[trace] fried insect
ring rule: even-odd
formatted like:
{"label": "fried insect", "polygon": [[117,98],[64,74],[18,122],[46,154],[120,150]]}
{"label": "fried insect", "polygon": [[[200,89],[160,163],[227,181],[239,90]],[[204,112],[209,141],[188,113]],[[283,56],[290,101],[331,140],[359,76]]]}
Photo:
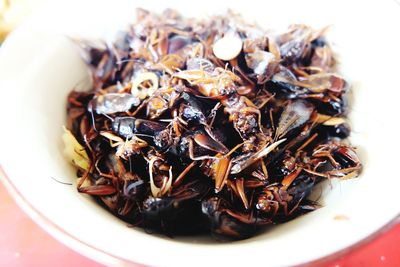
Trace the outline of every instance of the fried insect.
{"label": "fried insect", "polygon": [[68,158],[76,168],[78,191],[92,196],[112,213],[133,225],[170,235],[209,233],[219,239],[243,239],[253,236],[263,227],[287,221],[318,208],[318,204],[307,199],[317,183],[327,179],[347,179],[357,176],[363,168],[354,148],[345,140],[351,133],[346,117],[348,84],[335,70],[336,59],[325,36],[326,28],[316,30],[304,25],[291,25],[286,33],[274,35],[256,26],[244,23],[237,15],[217,16],[207,20],[187,19],[170,9],[158,15],[141,9],[137,12],[137,21],[125,31],[121,31],[113,43],[77,41],[92,75],[93,85],[87,92],[72,91],[68,96],[67,113],[67,129],[64,138]]}

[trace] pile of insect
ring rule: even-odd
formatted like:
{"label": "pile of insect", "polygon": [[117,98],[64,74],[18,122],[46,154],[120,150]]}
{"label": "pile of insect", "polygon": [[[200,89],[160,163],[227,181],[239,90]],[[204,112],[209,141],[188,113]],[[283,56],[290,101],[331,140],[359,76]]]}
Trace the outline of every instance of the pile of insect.
{"label": "pile of insect", "polygon": [[64,136],[66,153],[77,169],[78,191],[93,196],[98,202],[117,216],[133,225],[172,236],[179,235],[210,234],[218,239],[243,239],[255,235],[262,228],[287,221],[318,208],[319,204],[308,199],[310,192],[321,181],[329,179],[347,179],[357,176],[361,170],[361,164],[354,149],[346,140],[351,131],[346,119],[348,83],[336,72],[334,55],[324,35],[327,29],[313,29],[305,25],[290,25],[285,33],[273,34],[255,25],[247,24],[237,15],[217,16],[207,19],[187,19],[171,9],[159,15],[140,9],[137,13],[137,22],[119,34],[113,43],[94,43],[83,39],[77,42],[92,74],[93,86],[85,92],[72,91],[69,95],[67,109],[68,119]]}

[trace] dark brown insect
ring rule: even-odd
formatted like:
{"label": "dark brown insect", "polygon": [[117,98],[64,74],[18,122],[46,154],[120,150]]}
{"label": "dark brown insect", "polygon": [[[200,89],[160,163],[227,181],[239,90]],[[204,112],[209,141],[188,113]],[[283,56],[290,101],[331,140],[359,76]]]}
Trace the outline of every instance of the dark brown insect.
{"label": "dark brown insect", "polygon": [[327,29],[316,30],[304,25],[291,25],[286,33],[272,35],[253,25],[247,25],[235,16],[217,16],[208,20],[186,19],[170,9],[159,15],[138,9],[138,21],[119,34],[113,44],[79,42],[83,57],[92,72],[93,86],[86,92],[72,91],[68,97],[67,115],[67,129],[63,137],[66,144],[66,154],[77,168],[78,191],[92,196],[113,213],[131,224],[170,235],[208,233],[218,238],[241,239],[250,237],[266,226],[287,221],[317,208],[318,204],[307,199],[317,183],[325,179],[347,179],[359,175],[362,166],[354,148],[344,140],[351,134],[346,120],[348,83],[335,72],[335,59],[324,34]]}

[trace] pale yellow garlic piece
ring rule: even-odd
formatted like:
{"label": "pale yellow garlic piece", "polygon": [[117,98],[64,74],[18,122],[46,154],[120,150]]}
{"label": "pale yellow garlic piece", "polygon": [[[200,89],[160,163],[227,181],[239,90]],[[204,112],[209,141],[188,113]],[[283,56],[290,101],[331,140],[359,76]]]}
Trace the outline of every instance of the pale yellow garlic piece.
{"label": "pale yellow garlic piece", "polygon": [[332,126],[339,125],[345,123],[346,123],[346,118],[342,117],[334,117],[322,114],[318,114],[318,115],[315,120],[318,123],[320,123],[327,126]]}
{"label": "pale yellow garlic piece", "polygon": [[62,134],[62,139],[64,143],[64,154],[71,163],[75,166],[81,169],[86,171],[89,170],[91,162],[83,146],[78,142],[74,136],[69,130],[64,127],[63,126],[64,132],[63,136]]}
{"label": "pale yellow garlic piece", "polygon": [[323,121],[323,125],[329,126],[333,126],[342,124],[346,122],[346,119],[342,117],[333,117],[328,120],[324,122]]}
{"label": "pale yellow garlic piece", "polygon": [[213,46],[213,52],[216,57],[222,60],[227,61],[231,60],[237,57],[241,51],[243,43],[239,36],[235,35],[227,35],[222,38],[216,41]]}
{"label": "pale yellow garlic piece", "polygon": [[[139,97],[142,100],[146,98],[147,97],[151,97],[158,88],[159,83],[158,82],[158,77],[155,73],[149,72],[143,72],[145,73],[140,73],[137,77],[136,76],[132,82],[132,87],[131,92],[135,97]],[[143,83],[147,82],[151,83],[151,87],[145,88],[143,84],[145,84]]]}

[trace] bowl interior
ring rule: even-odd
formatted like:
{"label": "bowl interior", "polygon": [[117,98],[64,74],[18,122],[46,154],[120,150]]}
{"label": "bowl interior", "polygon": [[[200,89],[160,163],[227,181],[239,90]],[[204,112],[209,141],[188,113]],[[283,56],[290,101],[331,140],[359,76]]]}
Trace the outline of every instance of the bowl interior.
{"label": "bowl interior", "polygon": [[[66,96],[74,88],[87,89],[90,83],[88,71],[71,39],[80,37],[112,39],[113,33],[134,20],[134,8],[138,6],[158,11],[170,7],[180,10],[184,16],[204,16],[208,14],[225,12],[226,6],[220,1],[206,1],[197,7],[177,1],[147,1],[93,2],[65,1],[43,7],[9,38],[0,52],[0,82],[2,94],[0,109],[2,128],[0,143],[0,162],[8,180],[35,212],[46,218],[64,232],[60,238],[66,234],[87,246],[125,260],[154,265],[187,265],[186,259],[196,259],[193,265],[216,264],[255,264],[260,259],[250,255],[268,252],[268,260],[271,265],[289,265],[302,263],[325,256],[355,243],[369,235],[387,223],[399,213],[399,196],[396,192],[400,181],[393,176],[391,169],[395,164],[395,153],[400,144],[391,142],[395,119],[394,100],[399,94],[395,88],[393,61],[381,54],[371,54],[371,30],[376,40],[387,40],[385,51],[397,51],[400,42],[390,37],[399,21],[395,3],[365,3],[355,22],[353,11],[359,9],[358,3],[348,3],[344,6],[336,1],[330,2],[329,12],[325,2],[275,1],[271,3],[255,1],[230,1],[228,7],[243,14],[245,18],[268,28],[281,29],[293,23],[306,23],[316,27],[333,25],[330,35],[335,50],[340,56],[340,71],[353,85],[351,95],[352,102],[350,120],[353,130],[350,141],[358,148],[364,168],[360,178],[338,182],[334,180],[320,187],[314,192],[324,207],[314,212],[290,222],[269,229],[262,234],[247,240],[231,243],[219,243],[203,237],[171,238],[148,234],[139,229],[132,229],[96,204],[90,197],[77,193],[75,186],[66,185],[55,182],[53,178],[63,182],[75,182],[75,171],[65,160],[62,154],[61,134],[65,119]],[[376,21],[370,21],[370,14],[378,8],[387,15]],[[384,78],[376,66],[385,66]],[[347,216],[347,220],[336,220],[338,215]],[[236,253],[249,256],[231,257]],[[377,93],[378,88],[385,93]]]}

